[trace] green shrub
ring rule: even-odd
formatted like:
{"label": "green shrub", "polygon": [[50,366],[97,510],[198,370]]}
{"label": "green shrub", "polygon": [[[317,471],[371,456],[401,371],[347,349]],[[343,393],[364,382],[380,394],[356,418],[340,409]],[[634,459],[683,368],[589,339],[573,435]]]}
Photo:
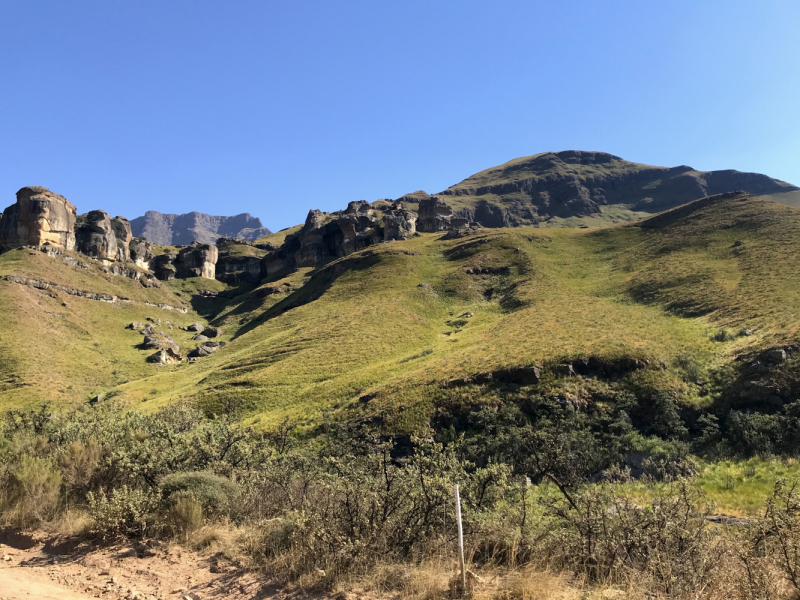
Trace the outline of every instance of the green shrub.
{"label": "green shrub", "polygon": [[47,519],[52,516],[57,506],[59,491],[61,483],[61,472],[55,468],[50,460],[31,456],[23,455],[9,482],[9,504],[17,519],[26,525],[32,525]]}
{"label": "green shrub", "polygon": [[200,528],[204,523],[203,507],[193,496],[179,496],[169,509],[169,524],[174,531],[187,534]]}
{"label": "green shrub", "polygon": [[160,486],[163,498],[172,505],[183,499],[192,498],[198,503],[209,517],[214,517],[233,514],[237,507],[240,494],[237,484],[229,479],[206,471],[196,471],[192,472],[179,472],[168,475],[163,478]]}
{"label": "green shrub", "polygon": [[141,537],[153,522],[153,513],[158,505],[158,495],[152,492],[123,486],[112,491],[110,497],[101,489],[97,494],[89,491],[87,498],[91,523],[89,532],[104,538],[125,535],[136,537]]}

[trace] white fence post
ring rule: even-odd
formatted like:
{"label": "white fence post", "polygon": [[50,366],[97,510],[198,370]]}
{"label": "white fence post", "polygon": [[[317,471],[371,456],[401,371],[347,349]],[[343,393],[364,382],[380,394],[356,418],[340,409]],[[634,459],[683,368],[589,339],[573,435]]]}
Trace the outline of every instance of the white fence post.
{"label": "white fence post", "polygon": [[462,590],[465,595],[467,593],[466,582],[466,573],[464,555],[463,533],[461,513],[461,508],[459,490],[458,484],[455,484],[456,515],[458,527],[459,557],[461,573]]}

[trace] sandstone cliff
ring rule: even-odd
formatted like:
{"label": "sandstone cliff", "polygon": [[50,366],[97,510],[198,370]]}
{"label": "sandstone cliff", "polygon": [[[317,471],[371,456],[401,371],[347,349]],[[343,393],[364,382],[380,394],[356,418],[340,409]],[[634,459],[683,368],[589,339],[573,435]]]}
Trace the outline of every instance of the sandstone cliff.
{"label": "sandstone cliff", "polygon": [[41,247],[46,245],[66,250],[73,250],[75,246],[75,238],[76,208],[67,199],[40,186],[28,186],[19,190],[16,195],[16,203],[6,208],[0,219],[0,251],[22,246],[30,246]]}

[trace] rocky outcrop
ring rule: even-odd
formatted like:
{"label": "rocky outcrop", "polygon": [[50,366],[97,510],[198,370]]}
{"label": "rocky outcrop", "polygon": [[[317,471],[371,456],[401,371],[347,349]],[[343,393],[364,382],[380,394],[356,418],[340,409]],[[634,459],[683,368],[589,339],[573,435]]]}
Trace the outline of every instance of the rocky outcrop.
{"label": "rocky outcrop", "polygon": [[141,238],[134,238],[129,245],[130,258],[139,268],[151,269],[151,262],[154,257],[154,253],[152,249],[152,244]]}
{"label": "rocky outcrop", "polygon": [[375,212],[366,201],[355,201],[349,203],[346,210],[327,215],[318,210],[311,210],[302,229],[296,234],[287,236],[285,242],[278,250],[268,253],[262,261],[262,275],[272,276],[287,269],[311,266],[328,259],[346,256],[366,247],[383,242],[383,232]]}
{"label": "rocky outcrop", "polygon": [[218,258],[218,248],[213,244],[205,244],[195,241],[191,245],[180,250],[175,264],[177,271],[177,277],[182,278],[200,277],[210,279],[215,279],[215,268]]}
{"label": "rocky outcrop", "polygon": [[220,238],[217,243],[218,251],[218,259],[216,265],[216,279],[229,284],[237,284],[243,282],[258,284],[262,277],[262,259],[265,253],[264,249],[257,248],[251,244],[229,238]]}
{"label": "rocky outcrop", "polygon": [[177,254],[165,254],[154,257],[150,262],[152,271],[159,280],[165,281],[169,281],[175,278],[177,273],[177,269],[174,264],[178,256]]}
{"label": "rocky outcrop", "polygon": [[416,233],[416,225],[418,218],[418,213],[407,209],[402,202],[395,202],[390,209],[384,213],[384,222],[383,237],[384,241],[401,240],[405,240],[412,236]]}
{"label": "rocky outcrop", "polygon": [[204,244],[215,244],[220,237],[227,237],[252,241],[270,234],[270,230],[264,226],[258,218],[245,213],[234,216],[216,216],[195,212],[180,215],[172,214],[163,214],[156,211],[149,211],[143,216],[131,221],[133,236],[142,237],[153,243],[165,245],[187,245],[194,241]]}
{"label": "rocky outcrop", "polygon": [[75,237],[76,209],[67,199],[40,186],[28,186],[19,190],[16,195],[16,203],[5,209],[0,220],[0,251],[25,246],[43,247],[50,246],[66,250],[73,250],[75,246]]}
{"label": "rocky outcrop", "polygon": [[209,341],[204,341],[201,345],[189,352],[188,357],[191,358],[201,358],[210,355],[226,345],[225,342]]}
{"label": "rocky outcrop", "polygon": [[216,246],[212,244],[202,244],[194,242],[189,246],[181,249],[178,254],[170,253],[154,257],[150,262],[151,267],[156,277],[164,282],[177,278],[185,278],[200,277],[210,279],[215,279],[215,267],[218,256],[218,251]]}
{"label": "rocky outcrop", "polygon": [[94,210],[80,217],[78,226],[75,231],[76,248],[79,252],[95,258],[111,261],[117,260],[117,240],[110,216],[102,210]]}
{"label": "rocky outcrop", "polygon": [[420,232],[435,232],[448,230],[451,226],[451,221],[454,215],[452,208],[447,202],[435,196],[419,200],[418,218],[416,226]]}
{"label": "rocky outcrop", "polygon": [[126,217],[118,216],[111,220],[111,224],[116,238],[117,246],[117,252],[116,261],[127,261],[131,260],[130,243],[133,239],[130,223]]}

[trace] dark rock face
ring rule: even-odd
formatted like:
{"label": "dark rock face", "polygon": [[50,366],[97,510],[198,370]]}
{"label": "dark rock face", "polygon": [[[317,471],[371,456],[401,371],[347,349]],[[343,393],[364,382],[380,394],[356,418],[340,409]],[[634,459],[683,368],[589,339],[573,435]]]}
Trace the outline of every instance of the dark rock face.
{"label": "dark rock face", "polygon": [[419,200],[419,209],[417,225],[417,229],[422,232],[433,232],[444,231],[449,230],[454,213],[452,209],[448,203],[441,199],[435,196]]}
{"label": "dark rock face", "polygon": [[253,255],[247,255],[240,252],[241,248],[256,248],[250,244],[228,238],[220,238],[217,243],[219,253],[216,265],[216,279],[229,284],[236,284],[242,282],[258,284],[262,277],[262,265],[261,260],[264,253],[263,249],[259,248],[253,251]]}
{"label": "dark rock face", "polygon": [[234,284],[242,282],[247,282],[256,284],[260,281],[262,274],[262,259],[256,256],[238,257],[227,256],[221,253],[216,266],[216,278],[219,280],[229,284]]}
{"label": "dark rock face", "polygon": [[209,279],[215,279],[215,267],[218,256],[218,251],[216,246],[212,244],[201,244],[194,241],[190,246],[181,249],[177,255],[173,253],[156,256],[150,262],[151,268],[158,279],[166,281],[176,278],[182,278],[201,277]]}
{"label": "dark rock face", "polygon": [[177,258],[178,254],[163,254],[155,257],[151,262],[151,268],[158,279],[164,281],[168,281],[173,279],[176,277],[177,269],[173,263]]}
{"label": "dark rock face", "polygon": [[118,249],[117,240],[112,221],[108,214],[101,210],[94,210],[81,217],[82,222],[75,232],[77,250],[82,253],[100,259],[112,261],[117,259]]}
{"label": "dark rock face", "polygon": [[75,246],[75,237],[76,209],[67,199],[40,186],[28,186],[19,190],[16,195],[16,203],[5,209],[0,220],[0,251],[23,246],[33,246],[38,247],[49,246],[65,250],[73,250]]}
{"label": "dark rock face", "polygon": [[328,215],[331,219],[326,222],[326,215],[318,210],[311,210],[302,229],[296,234],[288,236],[282,246],[276,251],[271,252],[262,259],[262,275],[271,276],[286,269],[312,266],[324,260],[346,256],[366,247],[379,243],[383,240],[383,234],[375,212],[366,201],[349,202],[347,210]]}
{"label": "dark rock face", "polygon": [[145,215],[131,220],[132,232],[135,237],[143,237],[153,243],[167,245],[187,245],[194,241],[206,244],[213,244],[222,236],[251,241],[270,234],[270,230],[263,226],[260,219],[245,213],[230,217],[216,216],[195,212],[180,215],[160,213],[156,211],[148,211]]}

